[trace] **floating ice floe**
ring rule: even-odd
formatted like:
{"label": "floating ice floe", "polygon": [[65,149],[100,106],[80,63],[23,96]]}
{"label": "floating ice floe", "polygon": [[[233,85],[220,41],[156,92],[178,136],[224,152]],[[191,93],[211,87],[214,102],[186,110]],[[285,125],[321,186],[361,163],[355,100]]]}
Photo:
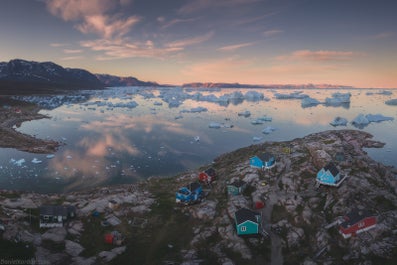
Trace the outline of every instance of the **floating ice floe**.
{"label": "floating ice floe", "polygon": [[240,116],[249,117],[251,114],[251,112],[247,110],[246,111],[240,112],[239,111],[238,116]]}
{"label": "floating ice floe", "polygon": [[329,106],[341,106],[347,104],[351,103],[350,102],[351,93],[347,92],[348,93],[344,93],[336,92],[337,93],[333,93],[331,98],[326,98],[325,100],[325,104]]}
{"label": "floating ice floe", "polygon": [[268,116],[263,116],[257,119],[258,120],[259,120],[267,122],[271,122],[272,121],[272,117]]}
{"label": "floating ice floe", "polygon": [[276,130],[277,129],[271,126],[269,126],[265,127],[262,131],[262,133],[267,134],[269,134]]}
{"label": "floating ice floe", "polygon": [[163,105],[163,103],[158,101],[155,101],[153,104],[157,106],[159,106]]}
{"label": "floating ice floe", "polygon": [[221,128],[222,125],[219,123],[215,122],[211,122],[209,125],[209,128],[217,128],[215,129]]}
{"label": "floating ice floe", "polygon": [[348,120],[344,118],[337,116],[339,117],[336,117],[331,123],[330,121],[330,125],[335,126],[346,126],[348,121],[346,121]]}
{"label": "floating ice floe", "polygon": [[258,137],[254,136],[253,139],[254,142],[257,142],[262,140],[263,138],[262,137]]}
{"label": "floating ice floe", "polygon": [[260,119],[254,119],[256,120],[252,120],[251,123],[251,124],[255,125],[259,125],[264,123],[264,121]]}
{"label": "floating ice floe", "polygon": [[200,137],[199,136],[195,136],[194,139],[197,143],[198,142],[200,141]]}
{"label": "floating ice floe", "polygon": [[203,107],[194,107],[196,108],[192,108],[189,110],[182,110],[179,112],[184,113],[196,113],[207,112],[208,110],[207,108]]}
{"label": "floating ice floe", "polygon": [[390,105],[397,106],[397,99],[389,99],[391,100],[387,100],[385,103],[385,104]]}
{"label": "floating ice floe", "polygon": [[301,100],[301,107],[304,108],[316,106],[322,103],[318,100],[310,97],[306,97]]}
{"label": "floating ice floe", "polygon": [[381,90],[383,91],[373,92],[366,92],[366,95],[375,95],[373,94],[382,95],[390,95],[394,94],[390,91],[386,90]]}
{"label": "floating ice floe", "polygon": [[395,119],[392,117],[385,116],[381,114],[369,114],[365,115],[363,114],[359,114],[352,122],[352,123],[355,127],[362,128],[363,128],[369,124],[369,123],[374,122],[391,121]]}
{"label": "floating ice floe", "polygon": [[175,120],[180,119],[184,118],[183,117],[182,115],[179,115],[174,117]]}
{"label": "floating ice floe", "polygon": [[38,158],[33,158],[31,162],[35,164],[43,163],[41,162],[43,161],[36,159]]}
{"label": "floating ice floe", "polygon": [[370,123],[368,119],[366,118],[364,114],[359,114],[352,122],[353,126],[360,128],[362,128],[366,126]]}
{"label": "floating ice floe", "polygon": [[374,122],[391,121],[395,119],[392,117],[385,116],[381,114],[367,114],[366,117],[369,121],[370,122]]}
{"label": "floating ice floe", "polygon": [[302,99],[308,97],[310,97],[306,94],[302,94],[302,91],[297,91],[287,94],[278,93],[274,93],[275,98],[278,99]]}
{"label": "floating ice floe", "polygon": [[11,165],[12,164],[18,166],[22,166],[22,164],[26,162],[25,159],[21,158],[23,159],[16,160],[12,158],[10,160]]}
{"label": "floating ice floe", "polygon": [[264,99],[264,97],[263,93],[260,93],[256,91],[249,91],[245,93],[244,98],[249,101],[259,101]]}

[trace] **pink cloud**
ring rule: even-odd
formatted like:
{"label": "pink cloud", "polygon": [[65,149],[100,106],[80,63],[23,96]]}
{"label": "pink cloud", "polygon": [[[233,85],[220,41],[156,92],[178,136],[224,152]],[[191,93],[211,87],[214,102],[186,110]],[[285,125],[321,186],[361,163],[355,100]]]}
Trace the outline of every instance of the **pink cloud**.
{"label": "pink cloud", "polygon": [[283,55],[276,58],[279,60],[294,60],[317,61],[349,61],[356,57],[360,55],[360,53],[358,53],[350,51],[337,51],[321,50],[317,51],[305,50],[297,50],[288,55]]}
{"label": "pink cloud", "polygon": [[269,37],[277,35],[283,33],[283,32],[284,31],[275,29],[273,30],[268,30],[264,32],[263,31],[263,35],[266,37]]}
{"label": "pink cloud", "polygon": [[218,50],[223,51],[228,51],[228,52],[237,50],[238,49],[254,45],[254,42],[247,42],[249,43],[244,43],[233,45],[225,46],[218,49]]}
{"label": "pink cloud", "polygon": [[214,34],[213,30],[203,35],[190,38],[183,39],[181,40],[177,40],[167,44],[168,47],[176,48],[177,47],[184,48],[185,46],[189,46],[202,43],[209,40]]}
{"label": "pink cloud", "polygon": [[51,0],[46,0],[47,8],[50,13],[61,18],[66,21],[72,21],[78,23],[74,26],[83,33],[95,33],[105,38],[110,38],[114,36],[124,36],[135,24],[139,22],[140,18],[136,16],[130,16],[126,18],[122,18],[121,13],[116,11],[132,2],[129,0],[121,0],[117,1],[111,0]]}

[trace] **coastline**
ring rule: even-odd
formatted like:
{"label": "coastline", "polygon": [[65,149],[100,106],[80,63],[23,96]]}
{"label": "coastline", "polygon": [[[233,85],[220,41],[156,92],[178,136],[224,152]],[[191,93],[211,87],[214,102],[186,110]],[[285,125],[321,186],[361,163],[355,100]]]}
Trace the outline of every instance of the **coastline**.
{"label": "coastline", "polygon": [[[397,225],[397,169],[376,162],[367,155],[363,148],[375,148],[383,146],[382,142],[374,141],[369,133],[355,130],[342,130],[320,132],[285,142],[270,142],[242,148],[220,156],[210,165],[203,166],[195,173],[182,174],[168,178],[152,178],[135,184],[101,187],[85,191],[56,194],[43,194],[9,191],[0,191],[0,197],[3,207],[2,216],[10,219],[2,239],[11,240],[20,232],[20,240],[34,251],[33,258],[55,264],[124,264],[132,261],[138,264],[161,264],[167,261],[179,263],[204,260],[213,264],[255,264],[259,261],[264,264],[324,264],[330,259],[338,263],[347,262],[351,264],[375,264],[396,261],[397,243],[395,229]],[[325,228],[339,216],[343,215],[353,207],[366,209],[377,214],[379,223],[376,228],[346,241],[337,231],[337,227]],[[266,204],[262,211],[265,231],[269,233],[269,238],[241,238],[236,235],[233,218],[235,211],[242,207],[252,208],[253,203],[259,200]],[[216,170],[219,179],[210,186],[204,186],[208,193],[206,199],[199,204],[183,207],[175,205],[175,191],[181,186],[196,180],[198,172],[210,166]],[[47,204],[73,205],[77,210],[77,217],[60,228],[38,229],[38,207]],[[317,171],[341,151],[345,158],[336,165],[349,176],[339,188],[323,186],[316,188],[315,177]],[[270,171],[263,171],[249,167],[248,158],[265,150],[277,154],[277,165]],[[228,196],[225,192],[226,184],[236,179],[244,180],[249,186],[241,196]],[[116,230],[125,236],[125,243],[119,246],[106,245],[103,241],[103,234]],[[116,225],[103,226],[103,221],[119,220]],[[135,220],[145,220],[141,226],[134,226]],[[291,153],[282,152],[286,146],[290,147]]]}
{"label": "coastline", "polygon": [[29,135],[21,133],[15,130],[15,127],[19,127],[22,123],[22,122],[34,120],[48,118],[47,116],[37,113],[41,110],[38,106],[29,103],[13,100],[7,97],[0,97],[0,148],[14,148],[18,150],[33,153],[41,153],[50,154],[55,152],[60,145],[60,143],[52,140],[47,140],[39,139]]}

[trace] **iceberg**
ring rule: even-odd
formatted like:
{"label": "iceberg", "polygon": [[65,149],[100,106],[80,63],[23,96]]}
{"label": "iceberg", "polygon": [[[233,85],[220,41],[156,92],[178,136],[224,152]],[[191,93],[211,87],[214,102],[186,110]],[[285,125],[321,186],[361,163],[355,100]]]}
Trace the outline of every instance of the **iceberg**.
{"label": "iceberg", "polygon": [[272,121],[272,117],[266,116],[264,116],[257,119],[258,120],[259,120],[267,122],[271,122]]}
{"label": "iceberg", "polygon": [[271,126],[267,126],[267,127],[263,129],[262,133],[267,134],[269,134],[276,130],[277,129]]}
{"label": "iceberg", "polygon": [[33,158],[31,162],[35,164],[43,163],[41,162],[43,161],[36,159],[38,158]]}
{"label": "iceberg", "polygon": [[315,106],[317,106],[317,105],[322,103],[316,99],[309,97],[305,97],[307,98],[303,98],[301,102],[301,107],[304,108]]}
{"label": "iceberg", "polygon": [[217,128],[215,129],[221,128],[221,124],[216,122],[212,122],[209,124],[209,128]]}
{"label": "iceberg", "polygon": [[302,91],[296,91],[289,94],[275,93],[274,94],[275,98],[278,99],[302,99],[310,96],[306,95],[307,94],[302,94]]}
{"label": "iceberg", "polygon": [[257,142],[262,140],[262,137],[258,137],[254,136],[253,139],[254,142]]}
{"label": "iceberg", "polygon": [[394,94],[390,91],[386,90],[381,90],[383,91],[373,92],[366,92],[366,95],[375,95],[373,94],[382,95],[390,95]]}
{"label": "iceberg", "polygon": [[385,103],[385,104],[390,105],[397,106],[397,99],[389,99],[391,100],[387,100]]}
{"label": "iceberg", "polygon": [[351,93],[347,92],[348,93],[344,93],[336,92],[337,93],[333,93],[331,98],[326,98],[325,100],[325,104],[329,106],[340,106],[350,104],[350,101]]}
{"label": "iceberg", "polygon": [[240,116],[249,117],[251,114],[251,112],[247,110],[246,111],[240,112],[239,111],[238,116]]}
{"label": "iceberg", "polygon": [[23,163],[25,163],[25,159],[21,158],[23,159],[16,160],[12,158],[10,159],[10,163],[12,163],[14,165],[18,166],[22,166]]}
{"label": "iceberg", "polygon": [[55,155],[51,154],[46,156],[47,159],[51,159],[55,157]]}
{"label": "iceberg", "polygon": [[259,125],[264,123],[264,121],[260,119],[254,119],[256,120],[252,120],[251,123],[251,124],[255,125]]}
{"label": "iceberg", "polygon": [[348,120],[344,118],[337,116],[339,117],[336,117],[331,123],[330,121],[330,125],[335,126],[335,127],[338,126],[346,126],[348,121],[346,121]]}
{"label": "iceberg", "polygon": [[263,99],[264,99],[264,97],[263,93],[260,93],[256,91],[249,91],[245,93],[244,98],[249,101],[259,101]]}
{"label": "iceberg", "polygon": [[369,124],[370,122],[366,117],[365,115],[361,114],[359,114],[352,122],[353,126],[357,127],[358,128],[363,128]]}
{"label": "iceberg", "polygon": [[367,114],[366,117],[367,118],[369,122],[374,122],[391,121],[395,119],[392,117],[384,116],[381,114]]}

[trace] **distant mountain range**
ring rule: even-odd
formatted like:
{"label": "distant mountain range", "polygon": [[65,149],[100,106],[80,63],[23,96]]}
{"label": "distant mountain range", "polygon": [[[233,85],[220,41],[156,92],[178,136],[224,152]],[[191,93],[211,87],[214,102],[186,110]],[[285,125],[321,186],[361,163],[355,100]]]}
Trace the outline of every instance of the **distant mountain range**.
{"label": "distant mountain range", "polygon": [[[99,89],[107,87],[128,86],[140,86],[163,87],[172,85],[162,85],[155,82],[149,82],[141,81],[134,77],[122,77],[105,74],[93,74],[88,71],[83,69],[65,68],[52,62],[37,62],[18,59],[15,59],[8,62],[0,62],[0,95],[15,94],[28,94],[51,93],[70,90],[89,89]],[[289,88],[293,89],[312,88],[352,88],[347,86],[323,85],[315,85],[311,84],[303,85],[261,85],[230,83],[205,83],[198,82],[183,84],[182,87],[199,88]]]}
{"label": "distant mountain range", "polygon": [[28,61],[19,59],[15,59],[8,62],[0,62],[0,95],[13,94],[50,93],[68,90],[91,89],[99,89],[112,86],[161,86],[153,82],[145,82],[133,77],[121,77],[103,74],[99,74],[95,75],[84,69],[66,68],[52,62],[42,62]]}

